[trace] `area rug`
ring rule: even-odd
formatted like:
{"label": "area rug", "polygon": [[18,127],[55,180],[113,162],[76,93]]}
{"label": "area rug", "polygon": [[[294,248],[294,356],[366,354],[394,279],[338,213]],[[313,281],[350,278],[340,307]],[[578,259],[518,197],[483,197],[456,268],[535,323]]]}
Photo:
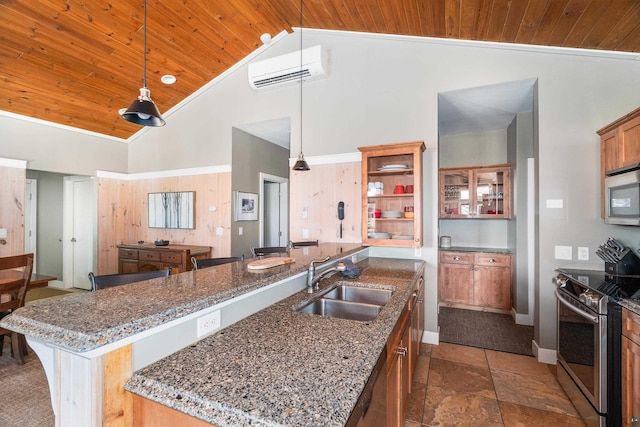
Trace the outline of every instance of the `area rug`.
{"label": "area rug", "polygon": [[63,290],[47,287],[42,288],[35,288],[27,291],[25,301],[30,302],[41,299],[55,297],[65,295],[71,293],[71,292]]}
{"label": "area rug", "polygon": [[438,322],[440,327],[439,335],[440,341],[450,343],[524,355],[532,356],[533,326],[516,325],[510,315],[445,307],[440,307],[439,318]]}

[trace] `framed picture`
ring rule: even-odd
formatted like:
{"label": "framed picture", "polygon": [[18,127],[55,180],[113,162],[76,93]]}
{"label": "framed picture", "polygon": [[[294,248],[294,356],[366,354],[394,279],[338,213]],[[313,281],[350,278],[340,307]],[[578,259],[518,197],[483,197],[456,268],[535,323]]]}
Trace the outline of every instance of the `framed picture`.
{"label": "framed picture", "polygon": [[241,192],[236,192],[235,205],[235,213],[236,211],[235,220],[238,221],[253,221],[258,220],[258,194]]}

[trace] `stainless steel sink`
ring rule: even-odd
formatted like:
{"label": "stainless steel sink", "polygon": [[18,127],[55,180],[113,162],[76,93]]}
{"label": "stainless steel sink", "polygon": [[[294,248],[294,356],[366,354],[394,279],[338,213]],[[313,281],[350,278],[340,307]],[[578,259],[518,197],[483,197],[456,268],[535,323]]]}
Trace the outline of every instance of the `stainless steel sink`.
{"label": "stainless steel sink", "polygon": [[366,321],[374,320],[383,308],[381,305],[345,301],[334,299],[319,298],[296,310],[299,312],[314,314],[323,316],[334,317],[353,320]]}
{"label": "stainless steel sink", "polygon": [[327,293],[323,295],[324,298],[373,304],[384,306],[391,298],[393,291],[390,289],[382,289],[342,284]]}

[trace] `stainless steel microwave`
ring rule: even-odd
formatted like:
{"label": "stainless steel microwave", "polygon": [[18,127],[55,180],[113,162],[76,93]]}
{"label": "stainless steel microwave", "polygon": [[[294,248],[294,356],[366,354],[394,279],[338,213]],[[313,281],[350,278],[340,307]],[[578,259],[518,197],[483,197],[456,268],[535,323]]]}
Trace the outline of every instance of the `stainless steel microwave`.
{"label": "stainless steel microwave", "polygon": [[610,224],[640,226],[640,164],[635,165],[607,172],[607,176],[605,179],[605,201],[606,205],[605,214],[605,223]]}

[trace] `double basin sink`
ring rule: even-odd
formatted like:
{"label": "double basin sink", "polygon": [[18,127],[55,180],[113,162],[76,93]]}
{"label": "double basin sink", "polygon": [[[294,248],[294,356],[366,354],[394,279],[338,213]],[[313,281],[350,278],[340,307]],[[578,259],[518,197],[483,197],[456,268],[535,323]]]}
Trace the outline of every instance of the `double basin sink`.
{"label": "double basin sink", "polygon": [[375,319],[386,304],[391,298],[394,289],[386,288],[372,287],[372,285],[363,284],[355,285],[351,282],[337,282],[336,285],[323,293],[318,297],[304,303],[295,310],[299,312],[314,314],[329,317],[334,317],[353,320],[366,321],[370,321]]}

